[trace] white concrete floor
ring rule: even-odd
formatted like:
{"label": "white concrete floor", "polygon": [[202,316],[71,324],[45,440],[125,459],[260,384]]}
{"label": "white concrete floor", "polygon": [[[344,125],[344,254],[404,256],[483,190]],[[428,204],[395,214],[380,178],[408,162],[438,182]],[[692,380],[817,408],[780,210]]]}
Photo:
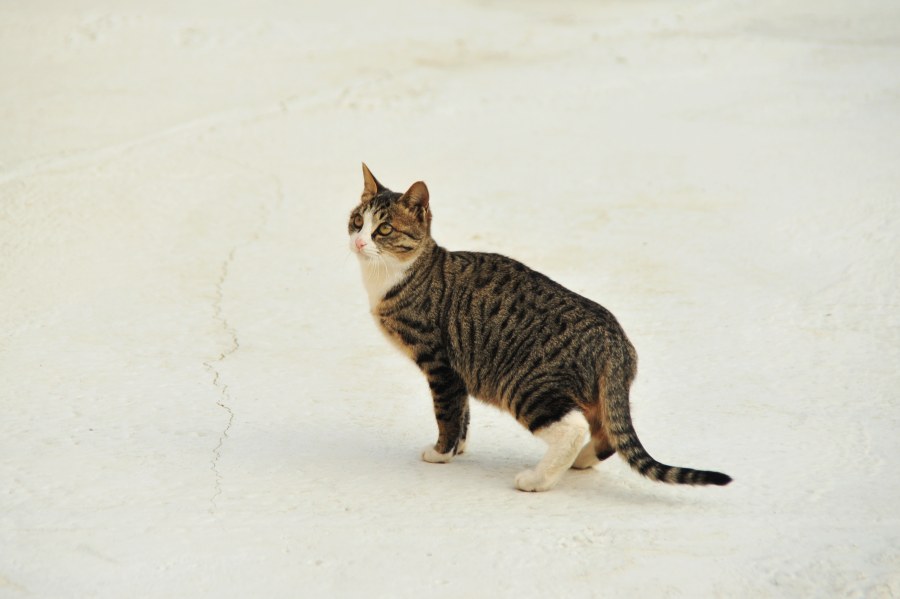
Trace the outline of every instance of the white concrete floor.
{"label": "white concrete floor", "polygon": [[[257,2],[244,4],[38,1],[0,6],[0,597],[592,597],[900,596],[898,393],[900,381],[900,6],[895,2],[498,2]],[[375,330],[346,236],[346,216],[360,194],[362,159],[386,185],[400,189],[421,178],[431,186],[435,238],[452,249],[491,250],[513,256],[612,309],[626,327],[643,361],[632,399],[637,430],[653,455],[670,463],[722,470],[736,479],[729,488],[674,488],[641,479],[615,457],[590,472],[570,472],[550,494],[522,494],[512,488],[514,473],[538,460],[543,446],[507,416],[479,406],[474,413],[468,454],[447,466],[425,464],[417,456],[436,433],[425,381]]]}

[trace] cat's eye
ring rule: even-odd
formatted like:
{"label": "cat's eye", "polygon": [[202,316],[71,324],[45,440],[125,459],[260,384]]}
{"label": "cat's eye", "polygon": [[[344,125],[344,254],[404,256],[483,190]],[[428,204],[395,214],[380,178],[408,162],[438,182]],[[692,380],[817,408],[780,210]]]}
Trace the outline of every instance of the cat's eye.
{"label": "cat's eye", "polygon": [[378,227],[377,232],[379,235],[386,236],[390,234],[393,230],[393,228],[390,224],[384,223]]}
{"label": "cat's eye", "polygon": [[363,218],[361,215],[357,215],[353,218],[352,222],[353,226],[358,229],[361,229],[363,225]]}

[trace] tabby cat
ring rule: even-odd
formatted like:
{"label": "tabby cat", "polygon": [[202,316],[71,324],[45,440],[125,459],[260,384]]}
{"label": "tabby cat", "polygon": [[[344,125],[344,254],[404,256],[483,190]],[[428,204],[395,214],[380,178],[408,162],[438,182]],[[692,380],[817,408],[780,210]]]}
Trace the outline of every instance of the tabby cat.
{"label": "tabby cat", "polygon": [[469,395],[507,411],[550,447],[535,468],[519,472],[514,483],[522,491],[544,491],[553,487],[568,468],[590,468],[618,451],[631,467],[650,479],[669,483],[726,485],[732,478],[722,473],[669,466],[655,461],[644,449],[633,428],[629,406],[629,390],[637,369],[637,354],[614,316],[600,305],[567,289],[516,261],[497,254],[449,251],[437,245],[429,233],[432,217],[426,184],[417,181],[402,195],[382,186],[363,163],[364,188],[359,205],[351,212],[348,226],[350,248],[358,256],[373,317],[387,338],[418,365],[428,379],[439,432],[437,442],[422,451],[423,460],[443,464],[464,451],[469,421]]}

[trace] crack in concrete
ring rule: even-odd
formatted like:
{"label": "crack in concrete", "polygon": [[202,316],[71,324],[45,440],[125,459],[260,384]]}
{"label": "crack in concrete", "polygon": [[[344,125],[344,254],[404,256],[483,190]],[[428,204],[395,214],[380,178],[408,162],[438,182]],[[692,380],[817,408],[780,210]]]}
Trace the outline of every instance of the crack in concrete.
{"label": "crack in concrete", "polygon": [[[222,493],[222,485],[223,477],[218,467],[223,447],[235,420],[235,413],[232,407],[234,398],[229,392],[229,386],[223,383],[221,373],[217,366],[240,349],[241,345],[236,330],[227,319],[223,311],[224,287],[227,280],[238,249],[242,246],[246,246],[259,240],[274,210],[264,203],[262,207],[262,216],[259,224],[247,240],[242,244],[233,246],[222,264],[219,278],[216,284],[216,291],[213,306],[213,318],[220,323],[229,340],[228,346],[213,360],[204,362],[205,369],[212,375],[212,384],[219,392],[219,398],[215,403],[226,412],[228,417],[224,427],[212,452],[210,468],[214,476],[214,488],[210,500],[210,514],[215,514],[218,509],[217,500]],[[270,175],[275,187],[275,196],[274,209],[279,208],[283,203],[284,198],[282,182],[277,175]],[[243,166],[249,170],[256,170]]]}
{"label": "crack in concrete", "polygon": [[210,512],[214,514],[218,507],[216,501],[222,492],[222,476],[218,469],[218,463],[221,457],[221,450],[234,421],[234,412],[230,406],[232,398],[228,391],[228,386],[220,382],[221,374],[215,365],[221,363],[240,348],[240,344],[236,331],[229,323],[223,312],[224,286],[226,280],[237,249],[236,245],[230,251],[221,268],[221,273],[216,286],[216,293],[213,318],[219,322],[230,339],[230,345],[214,360],[203,364],[213,377],[212,385],[220,391],[220,398],[216,401],[217,405],[227,412],[228,418],[225,426],[214,449],[210,467],[214,475],[214,491],[210,499]]}

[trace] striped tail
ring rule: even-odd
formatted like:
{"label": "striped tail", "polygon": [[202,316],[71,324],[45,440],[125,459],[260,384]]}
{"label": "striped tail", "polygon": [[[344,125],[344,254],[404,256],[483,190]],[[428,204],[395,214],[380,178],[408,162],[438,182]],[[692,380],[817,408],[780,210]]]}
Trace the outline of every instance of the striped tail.
{"label": "striped tail", "polygon": [[731,477],[723,473],[667,465],[659,462],[649,455],[638,438],[632,423],[629,404],[628,385],[632,377],[626,377],[624,372],[616,372],[614,367],[608,370],[601,385],[601,409],[603,429],[607,432],[611,445],[628,463],[636,471],[652,480],[675,484],[702,485],[726,485],[732,481]]}

